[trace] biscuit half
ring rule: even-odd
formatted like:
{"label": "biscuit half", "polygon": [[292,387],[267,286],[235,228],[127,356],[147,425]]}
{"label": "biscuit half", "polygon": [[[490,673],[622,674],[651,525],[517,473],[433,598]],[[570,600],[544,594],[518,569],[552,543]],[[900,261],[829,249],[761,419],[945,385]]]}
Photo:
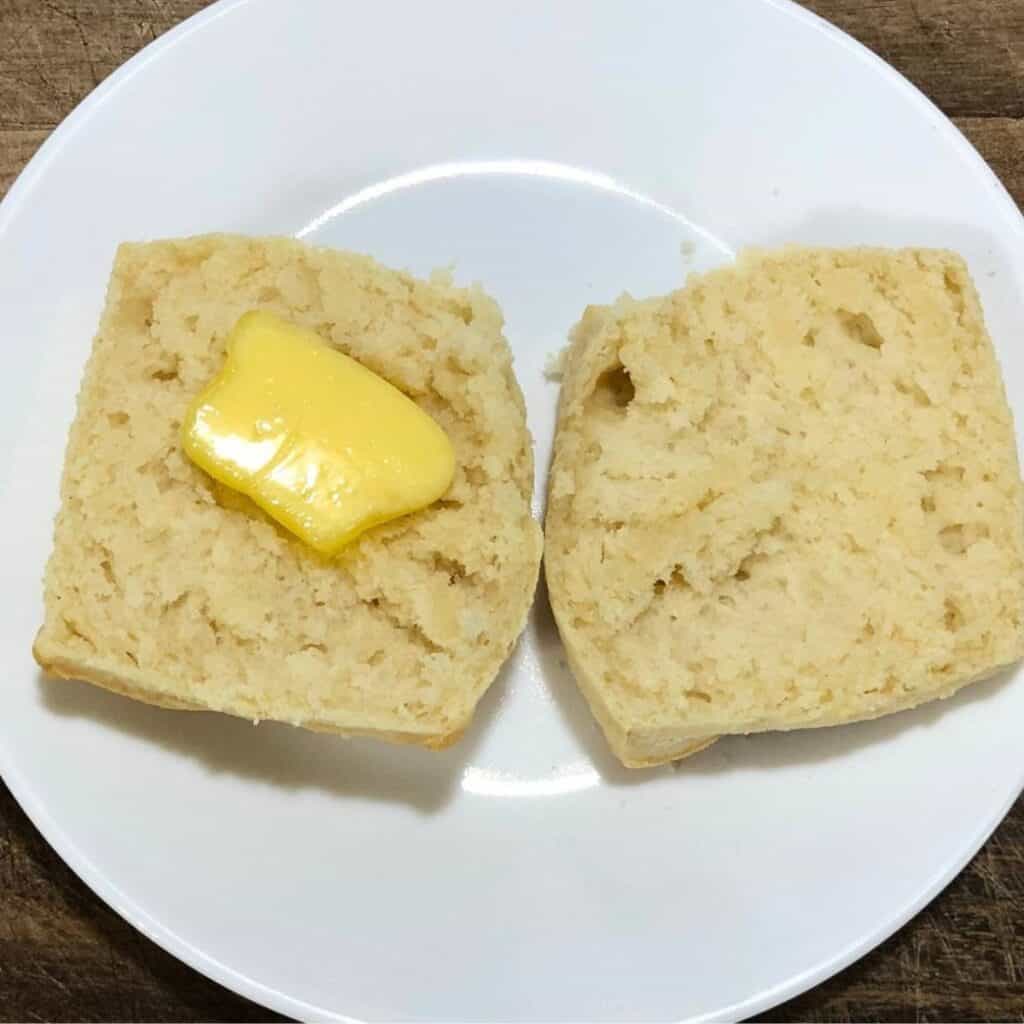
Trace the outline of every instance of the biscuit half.
{"label": "biscuit half", "polygon": [[[85,373],[67,449],[54,544],[45,579],[45,620],[33,648],[40,665],[55,675],[78,678],[163,707],[212,709],[255,720],[274,719],[316,729],[443,747],[460,735],[521,631],[534,593],[541,552],[541,533],[530,512],[533,471],[531,441],[498,306],[479,289],[461,290],[440,276],[427,282],[383,268],[367,257],[300,245],[292,240],[212,236],[120,247],[101,323]],[[225,338],[240,314],[264,308],[311,329],[391,382],[442,425],[454,444],[457,466],[454,482],[441,500],[428,508],[373,529],[336,559],[324,559],[272,522],[250,500],[218,484],[183,456],[178,433],[188,404],[223,364]]]}
{"label": "biscuit half", "polygon": [[555,615],[579,683],[617,756],[629,767],[656,764],[690,754],[721,734],[831,725],[879,716],[948,695],[1024,655],[1024,510],[1012,419],[977,295],[962,259],[946,251],[791,249],[744,255],[736,266],[698,277],[668,297],[589,308],[574,331],[565,366],[546,521],[546,578]]}

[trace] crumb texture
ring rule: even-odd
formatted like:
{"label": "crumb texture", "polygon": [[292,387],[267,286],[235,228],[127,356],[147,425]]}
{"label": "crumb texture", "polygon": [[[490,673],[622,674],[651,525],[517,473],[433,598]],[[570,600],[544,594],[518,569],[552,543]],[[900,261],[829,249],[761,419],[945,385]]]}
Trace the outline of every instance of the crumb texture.
{"label": "crumb texture", "polygon": [[685,288],[664,298],[589,308],[574,331],[562,391],[546,525],[546,571],[553,607],[578,679],[617,754],[630,765],[666,761],[717,734],[825,725],[870,718],[945,695],[1021,657],[1024,608],[1024,511],[1012,420],[974,286],[961,259],[948,251],[790,250],[746,254],[736,266],[691,279]]}
{"label": "crumb texture", "polygon": [[[86,370],[66,455],[60,512],[45,583],[46,618],[36,642],[36,656],[52,672],[84,678],[156,703],[209,708],[243,716],[438,745],[458,735],[516,640],[532,598],[541,552],[540,530],[529,513],[533,473],[530,437],[498,306],[479,289],[459,290],[440,274],[428,283],[381,267],[366,257],[303,246],[290,240],[212,236],[120,247],[102,320]],[[433,507],[373,529],[335,560],[324,559],[275,524],[248,499],[219,484],[186,459],[178,435],[189,402],[223,365],[225,338],[241,313],[254,308],[270,310],[314,331],[397,386],[442,425],[454,444],[458,468],[451,488]]]}

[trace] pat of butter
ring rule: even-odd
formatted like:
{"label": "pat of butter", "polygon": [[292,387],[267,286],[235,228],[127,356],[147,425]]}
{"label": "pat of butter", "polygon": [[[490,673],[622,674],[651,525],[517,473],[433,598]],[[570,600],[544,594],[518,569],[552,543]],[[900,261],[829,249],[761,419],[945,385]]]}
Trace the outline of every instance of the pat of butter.
{"label": "pat of butter", "polygon": [[283,526],[321,553],[334,554],[369,528],[427,506],[445,494],[454,476],[454,452],[443,429],[400,391],[372,371],[326,344],[318,335],[261,310],[243,314],[227,339],[227,359],[221,372],[192,403],[182,427],[183,448],[190,459],[216,479],[245,494]]}

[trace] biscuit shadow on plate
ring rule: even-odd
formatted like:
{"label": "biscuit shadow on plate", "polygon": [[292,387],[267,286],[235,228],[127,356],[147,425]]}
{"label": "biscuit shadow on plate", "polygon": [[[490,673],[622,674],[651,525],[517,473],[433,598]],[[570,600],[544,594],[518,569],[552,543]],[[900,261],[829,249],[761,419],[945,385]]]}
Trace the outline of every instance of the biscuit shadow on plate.
{"label": "biscuit shadow on plate", "polygon": [[135,701],[82,682],[54,679],[39,671],[37,679],[41,699],[47,710],[57,715],[90,719],[101,727],[155,744],[166,751],[198,760],[211,774],[229,773],[262,784],[286,790],[318,789],[332,795],[350,799],[403,803],[425,814],[441,810],[456,793],[465,767],[490,726],[507,683],[509,659],[479,704],[471,728],[459,742],[445,751],[432,751],[412,746],[389,744],[366,738],[346,739],[336,735],[312,732],[277,722],[263,722],[256,726],[245,720],[216,712],[167,710]]}

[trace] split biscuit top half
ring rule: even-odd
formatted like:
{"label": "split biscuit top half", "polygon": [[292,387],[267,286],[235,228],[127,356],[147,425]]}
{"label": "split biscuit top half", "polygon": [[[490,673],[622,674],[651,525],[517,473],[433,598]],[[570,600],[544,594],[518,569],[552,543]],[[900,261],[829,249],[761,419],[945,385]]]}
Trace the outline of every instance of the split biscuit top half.
{"label": "split biscuit top half", "polygon": [[1012,420],[975,289],[960,258],[948,252],[920,250],[793,250],[745,255],[736,266],[697,277],[668,297],[589,308],[575,330],[565,366],[546,522],[546,577],[556,618],[576,676],[615,753],[626,765],[643,766],[683,757],[723,734],[828,725],[870,718],[946,696],[1024,655],[1024,511]]}

